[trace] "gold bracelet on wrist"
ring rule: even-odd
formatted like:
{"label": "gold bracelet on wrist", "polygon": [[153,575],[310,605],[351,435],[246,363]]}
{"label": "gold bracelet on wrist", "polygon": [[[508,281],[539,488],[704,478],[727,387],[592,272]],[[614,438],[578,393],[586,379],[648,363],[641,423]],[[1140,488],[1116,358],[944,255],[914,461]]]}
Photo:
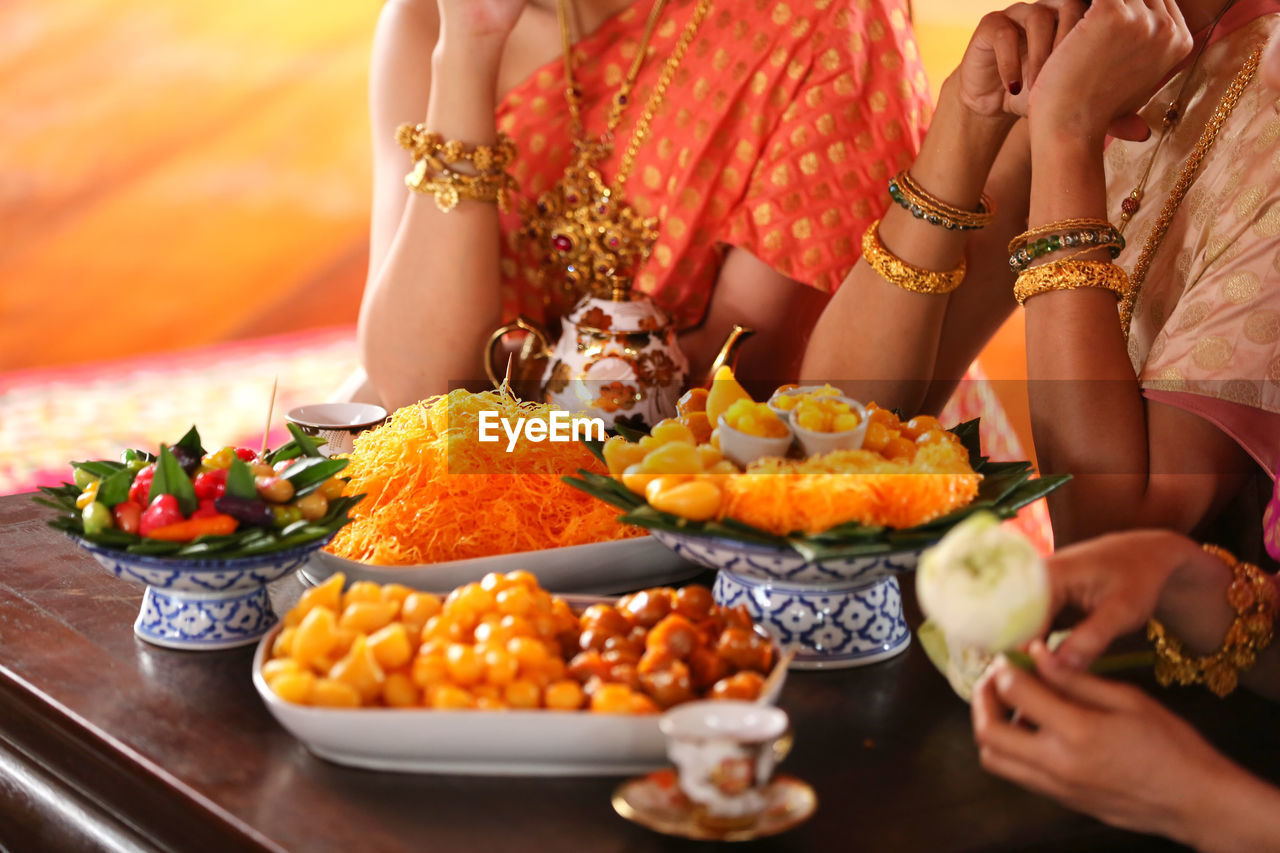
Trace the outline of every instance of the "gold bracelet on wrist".
{"label": "gold bracelet on wrist", "polygon": [[500,210],[505,213],[512,209],[511,198],[514,188],[514,180],[505,172],[471,175],[456,172],[446,167],[438,171],[432,171],[426,159],[417,161],[414,168],[405,178],[406,186],[417,192],[433,196],[438,208],[445,213],[452,211],[461,201],[471,200],[497,204]]}
{"label": "gold bracelet on wrist", "polygon": [[989,224],[994,218],[996,210],[994,201],[984,193],[980,196],[978,211],[964,210],[950,205],[927,192],[913,179],[908,170],[903,170],[889,180],[888,189],[891,199],[917,219],[952,230],[978,230]]}
{"label": "gold bracelet on wrist", "polygon": [[1109,262],[1073,260],[1061,260],[1030,268],[1019,275],[1014,288],[1015,299],[1021,305],[1034,296],[1053,291],[1086,288],[1101,288],[1109,290],[1115,294],[1117,299],[1122,298],[1129,288],[1129,279],[1123,269]]}
{"label": "gold bracelet on wrist", "polygon": [[1103,229],[1113,227],[1108,220],[1097,218],[1074,218],[1049,223],[1028,230],[1013,238],[1009,244],[1008,250],[1011,255],[1017,248],[1039,237],[1067,231],[1083,229]]}
{"label": "gold bracelet on wrist", "polygon": [[1232,569],[1233,577],[1226,596],[1236,613],[1219,651],[1199,657],[1186,654],[1180,641],[1170,636],[1159,621],[1152,619],[1148,624],[1148,638],[1154,642],[1156,655],[1155,675],[1161,685],[1167,686],[1175,681],[1184,686],[1201,683],[1221,698],[1236,689],[1239,673],[1249,670],[1272,641],[1274,624],[1280,597],[1270,577],[1255,565],[1237,560],[1228,552],[1214,545],[1205,545],[1203,550],[1218,557]]}
{"label": "gold bracelet on wrist", "polygon": [[1069,219],[1043,225],[1020,234],[1009,243],[1010,267],[1015,274],[1027,270],[1037,258],[1066,249],[1078,249],[1086,252],[1096,249],[1107,249],[1114,260],[1125,247],[1125,239],[1118,229],[1105,219]]}
{"label": "gold bracelet on wrist", "polygon": [[868,227],[863,237],[862,244],[863,256],[874,271],[891,283],[906,290],[923,294],[940,295],[952,292],[963,282],[966,272],[966,264],[963,257],[957,267],[949,271],[932,271],[917,267],[902,260],[885,248],[878,237],[879,219]]}
{"label": "gold bracelet on wrist", "polygon": [[455,140],[446,140],[439,134],[427,130],[425,125],[421,123],[415,125],[406,123],[399,126],[396,132],[396,141],[403,148],[409,151],[414,161],[426,159],[433,161],[430,166],[437,171],[447,166],[465,162],[472,163],[478,172],[484,173],[505,170],[513,163],[516,153],[514,142],[503,133],[498,133],[498,142],[494,145],[471,145]]}
{"label": "gold bracelet on wrist", "polygon": [[[470,145],[454,140],[447,141],[439,134],[428,131],[424,124],[402,124],[396,131],[396,142],[410,152],[414,165],[405,178],[406,186],[415,191],[433,196],[441,212],[451,212],[461,201],[468,200],[496,203],[502,212],[511,210],[511,199],[517,185],[514,179],[505,169],[513,162],[516,152],[514,142],[504,134],[500,134],[497,145]],[[469,174],[454,168],[461,163],[469,163],[477,174]]]}

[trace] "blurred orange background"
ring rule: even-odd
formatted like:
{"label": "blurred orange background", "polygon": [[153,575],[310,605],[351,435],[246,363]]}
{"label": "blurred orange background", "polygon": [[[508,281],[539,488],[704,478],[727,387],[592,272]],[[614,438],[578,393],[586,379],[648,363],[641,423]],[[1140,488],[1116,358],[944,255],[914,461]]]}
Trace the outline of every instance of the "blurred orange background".
{"label": "blurred orange background", "polygon": [[[195,421],[214,445],[260,436],[272,380],[281,381],[277,415],[291,405],[324,399],[355,364],[353,329],[366,267],[370,168],[366,91],[370,42],[380,4],[229,0],[213,5],[110,0],[10,1],[0,5],[0,323],[0,494],[62,472],[67,459],[115,455],[123,445],[172,440]],[[934,89],[957,62],[977,17],[997,5],[977,0],[914,0],[917,34]],[[1020,323],[1015,317],[984,356],[983,367],[995,379],[1024,377]],[[1013,382],[1000,384],[1016,426],[1026,429],[1025,406]]]}

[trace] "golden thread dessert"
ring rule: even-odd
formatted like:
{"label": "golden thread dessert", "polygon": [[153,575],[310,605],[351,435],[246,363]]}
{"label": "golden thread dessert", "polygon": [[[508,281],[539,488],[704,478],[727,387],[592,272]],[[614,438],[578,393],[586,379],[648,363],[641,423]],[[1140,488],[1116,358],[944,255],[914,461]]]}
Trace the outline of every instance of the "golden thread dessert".
{"label": "golden thread dessert", "polygon": [[600,463],[581,442],[516,442],[509,453],[505,441],[479,442],[480,415],[488,411],[513,421],[520,418],[550,421],[553,406],[520,402],[500,392],[471,393],[459,390],[398,410],[384,426],[358,435],[345,472],[350,478],[344,493],[368,495],[351,514],[352,520],[326,548],[331,554],[362,562],[386,566],[431,563],[615,540],[644,535],[644,530],[617,522],[613,509],[563,482],[561,477],[582,469],[600,471]]}
{"label": "golden thread dessert", "polygon": [[779,536],[795,532],[818,533],[849,521],[901,529],[925,523],[969,504],[976,497],[981,477],[971,469],[964,446],[944,440],[925,443],[910,457],[889,458],[870,450],[841,450],[804,460],[764,458],[749,466],[745,473],[725,479],[722,517],[733,518]]}

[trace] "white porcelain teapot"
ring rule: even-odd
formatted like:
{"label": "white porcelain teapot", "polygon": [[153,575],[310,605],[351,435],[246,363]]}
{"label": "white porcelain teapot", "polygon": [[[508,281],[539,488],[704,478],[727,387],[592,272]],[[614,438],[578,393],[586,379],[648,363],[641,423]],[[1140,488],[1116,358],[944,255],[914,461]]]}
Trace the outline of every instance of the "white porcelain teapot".
{"label": "white porcelain teapot", "polygon": [[[502,373],[495,361],[504,336],[517,330],[529,333],[537,346],[524,348],[528,358],[546,358],[540,389],[545,400],[578,415],[601,418],[610,430],[619,422],[641,430],[676,414],[676,401],[687,385],[690,365],[678,346],[675,326],[649,296],[615,284],[609,296],[589,295],[582,298],[562,320],[562,334],[553,346],[546,331],[524,316],[497,329],[489,339],[485,362],[488,377],[497,387]],[[738,346],[753,331],[736,325],[729,335],[712,370],[729,360]]]}

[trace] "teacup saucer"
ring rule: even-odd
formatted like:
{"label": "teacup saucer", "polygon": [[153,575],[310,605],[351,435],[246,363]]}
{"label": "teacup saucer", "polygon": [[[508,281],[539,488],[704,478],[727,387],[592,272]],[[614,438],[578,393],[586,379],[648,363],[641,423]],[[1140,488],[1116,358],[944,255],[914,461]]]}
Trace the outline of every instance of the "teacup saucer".
{"label": "teacup saucer", "polygon": [[697,840],[726,841],[747,841],[778,834],[801,824],[813,814],[817,806],[816,794],[808,784],[792,776],[778,775],[764,788],[766,807],[753,824],[743,828],[721,829],[703,824],[695,818],[694,807],[678,786],[675,770],[669,768],[624,782],[615,792],[612,801],[615,811],[624,818],[660,833]]}

